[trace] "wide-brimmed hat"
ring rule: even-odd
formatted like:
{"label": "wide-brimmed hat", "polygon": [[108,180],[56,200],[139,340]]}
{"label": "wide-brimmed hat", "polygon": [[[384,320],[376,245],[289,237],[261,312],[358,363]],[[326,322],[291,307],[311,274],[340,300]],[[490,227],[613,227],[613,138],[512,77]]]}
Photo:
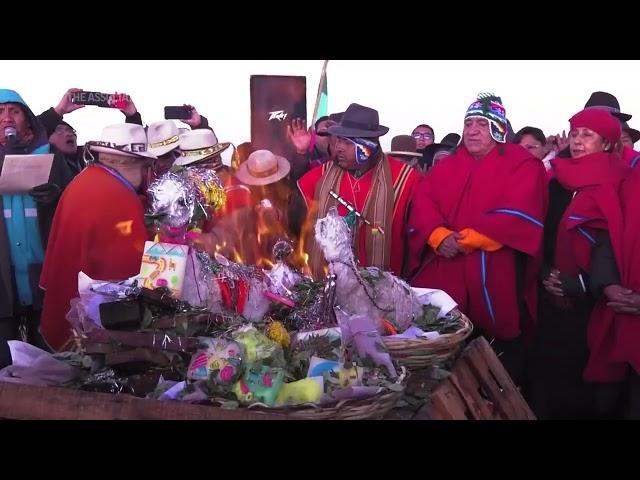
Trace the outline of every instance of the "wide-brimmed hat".
{"label": "wide-brimmed hat", "polygon": [[176,124],[171,120],[165,120],[151,123],[147,128],[148,146],[149,151],[158,157],[178,148],[180,140],[180,133]]}
{"label": "wide-brimmed hat", "polygon": [[631,114],[622,113],[620,110],[620,104],[615,96],[607,92],[598,91],[592,93],[589,99],[584,106],[585,109],[590,108],[599,108],[607,110],[622,121],[628,121],[632,118]]}
{"label": "wide-brimmed hat", "polygon": [[229,148],[231,144],[227,142],[220,143],[212,130],[208,129],[195,129],[187,132],[181,135],[179,146],[181,153],[179,157],[175,160],[175,165],[182,166],[189,165],[217,155]]}
{"label": "wide-brimmed hat", "polygon": [[348,108],[342,116],[338,124],[330,127],[328,131],[329,134],[348,138],[355,138],[359,137],[366,138],[376,138],[384,135],[390,131],[388,127],[379,124],[379,118],[378,111],[368,107],[353,103]]}
{"label": "wide-brimmed hat", "polygon": [[623,121],[622,124],[622,131],[627,132],[630,136],[633,143],[636,143],[639,139],[640,141],[640,131],[637,130],[632,128],[628,125],[628,123]]}
{"label": "wide-brimmed hat", "polygon": [[450,153],[456,148],[453,146],[441,143],[434,143],[425,147],[422,151],[422,157],[420,163],[423,169],[431,169],[434,165],[436,156],[442,152]]}
{"label": "wide-brimmed hat", "polygon": [[422,157],[421,153],[417,152],[417,144],[416,139],[409,135],[400,135],[393,138],[391,144],[391,151],[386,154],[397,157],[410,157],[408,158]]}
{"label": "wide-brimmed hat", "polygon": [[271,184],[276,182],[287,176],[290,171],[290,162],[285,158],[274,154],[268,150],[257,150],[250,154],[246,161],[241,164],[235,174],[236,178],[245,184],[258,186]]}
{"label": "wide-brimmed hat", "polygon": [[454,148],[460,143],[461,137],[459,134],[455,133],[449,133],[443,137],[440,143],[440,144]]}
{"label": "wide-brimmed hat", "polygon": [[102,130],[101,140],[86,142],[90,151],[101,153],[108,153],[114,155],[152,159],[157,157],[148,151],[147,135],[144,129],[141,125],[126,123],[107,126]]}

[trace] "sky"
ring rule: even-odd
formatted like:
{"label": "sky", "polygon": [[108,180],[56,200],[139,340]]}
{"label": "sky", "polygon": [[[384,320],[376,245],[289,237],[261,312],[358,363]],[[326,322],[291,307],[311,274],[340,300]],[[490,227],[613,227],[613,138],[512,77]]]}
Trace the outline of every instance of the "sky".
{"label": "sky", "polygon": [[[417,124],[426,123],[434,128],[437,141],[450,131],[460,133],[466,109],[479,92],[491,92],[501,96],[515,131],[526,125],[541,127],[548,136],[567,129],[569,118],[583,107],[592,91],[607,91],[617,96],[623,112],[638,115],[628,123],[633,127],[640,128],[640,89],[636,86],[640,73],[640,61],[504,60],[377,60],[330,60],[327,71],[330,112],[344,111],[352,101],[379,110],[380,123],[390,127],[390,132],[380,140],[387,151],[393,136],[409,134]],[[168,105],[192,104],[208,118],[220,141],[231,141],[237,145],[250,139],[250,110],[249,83],[250,75],[306,75],[308,116],[312,116],[323,60],[317,60],[138,60],[44,60],[0,60],[3,81],[0,87],[17,90],[36,114],[56,104],[68,88],[75,87],[90,91],[128,93],[134,101],[146,124],[163,119],[163,106]],[[87,106],[64,117],[77,130],[79,145],[89,140],[98,140],[103,126],[124,121],[120,111]]]}

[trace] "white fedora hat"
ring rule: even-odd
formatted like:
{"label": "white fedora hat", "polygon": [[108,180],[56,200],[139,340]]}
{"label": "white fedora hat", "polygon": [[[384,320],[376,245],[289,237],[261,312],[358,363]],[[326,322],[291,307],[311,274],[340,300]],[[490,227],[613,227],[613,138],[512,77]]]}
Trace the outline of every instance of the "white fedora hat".
{"label": "white fedora hat", "polygon": [[186,132],[180,136],[180,140],[179,147],[181,151],[181,155],[175,160],[175,165],[182,166],[189,165],[219,154],[228,148],[231,144],[226,142],[220,143],[212,130],[208,129],[197,129]]}
{"label": "white fedora hat", "polygon": [[111,125],[104,128],[99,141],[88,142],[89,150],[96,152],[108,153],[115,155],[153,159],[157,158],[152,154],[148,150],[147,136],[143,126],[135,124],[124,123],[122,124]]}
{"label": "white fedora hat", "polygon": [[180,135],[179,129],[173,121],[169,120],[164,120],[150,124],[147,129],[148,145],[148,150],[153,154],[159,157],[179,147]]}
{"label": "white fedora hat", "polygon": [[290,170],[290,163],[286,158],[275,155],[270,150],[257,150],[249,155],[248,159],[240,165],[235,173],[236,178],[245,184],[250,185],[266,185],[277,182],[286,176]]}

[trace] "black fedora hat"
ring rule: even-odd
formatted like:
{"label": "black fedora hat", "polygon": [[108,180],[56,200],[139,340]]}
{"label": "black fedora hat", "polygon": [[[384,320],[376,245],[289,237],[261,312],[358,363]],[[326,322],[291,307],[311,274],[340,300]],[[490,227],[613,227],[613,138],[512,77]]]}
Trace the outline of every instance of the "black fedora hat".
{"label": "black fedora hat", "polygon": [[328,131],[332,135],[350,138],[360,137],[367,138],[376,138],[384,135],[389,131],[388,127],[379,124],[379,117],[377,111],[368,107],[353,103],[348,108],[344,113],[338,124],[330,127]]}
{"label": "black fedora hat", "polygon": [[446,146],[455,147],[460,143],[461,137],[459,134],[455,133],[449,133],[443,137],[440,143]]}
{"label": "black fedora hat", "polygon": [[607,110],[622,121],[627,121],[631,119],[632,115],[621,112],[619,102],[615,96],[607,92],[598,91],[592,93],[584,108],[602,108]]}
{"label": "black fedora hat", "polygon": [[622,122],[622,130],[627,132],[630,136],[632,141],[635,144],[639,139],[640,141],[640,131],[637,130],[630,127],[627,123],[628,122]]}

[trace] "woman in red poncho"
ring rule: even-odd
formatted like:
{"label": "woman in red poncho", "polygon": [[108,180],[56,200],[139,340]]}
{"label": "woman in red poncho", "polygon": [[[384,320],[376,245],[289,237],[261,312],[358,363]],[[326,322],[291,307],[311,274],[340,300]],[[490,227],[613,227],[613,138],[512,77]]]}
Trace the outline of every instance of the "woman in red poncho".
{"label": "woman in red poncho", "polygon": [[640,171],[634,170],[624,182],[621,189],[622,213],[622,234],[620,240],[604,239],[593,252],[591,267],[593,274],[591,285],[592,293],[599,301],[591,316],[589,327],[589,339],[590,355],[584,374],[587,380],[607,385],[617,403],[610,405],[611,415],[619,418],[640,419],[640,348],[640,255],[640,216],[636,213],[640,192]]}
{"label": "woman in red poncho", "polygon": [[584,382],[582,376],[588,357],[587,342],[592,348],[590,320],[596,301],[590,290],[591,279],[611,275],[592,261],[592,253],[612,245],[614,252],[618,250],[622,228],[622,214],[619,197],[620,188],[628,170],[620,156],[613,151],[621,132],[619,121],[606,110],[586,109],[570,118],[570,158],[556,158],[554,166],[556,177],[549,184],[549,208],[545,222],[544,259],[537,331],[531,362],[532,407],[539,418],[585,418],[605,415],[612,410],[617,398],[617,389]]}

